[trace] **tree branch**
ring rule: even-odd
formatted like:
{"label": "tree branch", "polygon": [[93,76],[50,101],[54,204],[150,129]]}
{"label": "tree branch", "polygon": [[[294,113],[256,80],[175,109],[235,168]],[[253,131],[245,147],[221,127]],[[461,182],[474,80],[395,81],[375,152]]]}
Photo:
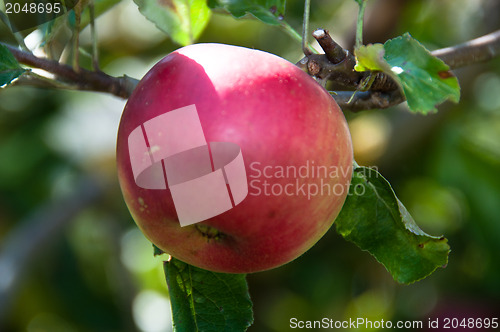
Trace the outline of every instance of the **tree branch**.
{"label": "tree branch", "polygon": [[[353,55],[344,49],[346,56],[341,62],[337,61],[342,57],[337,45],[326,30],[316,30],[313,35],[326,53],[307,56],[296,64],[302,68],[324,85],[329,81],[341,86],[347,90],[359,90],[361,85],[370,73],[366,72],[358,72],[354,71],[355,60]],[[387,108],[398,104],[406,100],[399,91],[396,82],[383,73],[379,73],[368,90],[363,92],[343,91],[336,91],[333,97],[344,110],[358,111],[379,108]],[[500,30],[456,46],[436,50],[431,53],[445,62],[450,68],[454,69],[487,61],[500,55]]]}
{"label": "tree branch", "polygon": [[[324,50],[325,54],[315,54],[307,56],[296,64],[305,70],[312,76],[325,85],[328,80],[341,85],[349,90],[354,90],[359,89],[361,85],[373,72],[358,72],[354,70],[356,60],[353,54],[349,51],[345,50],[334,41],[327,30],[321,29],[317,29],[313,34],[313,36]],[[378,72],[375,76],[369,90],[382,91],[390,91],[398,89],[398,85],[386,74]]]}
{"label": "tree branch", "polygon": [[[332,39],[327,30],[315,30],[313,34],[326,53],[324,54],[309,54],[296,64],[313,76],[321,83],[325,84],[329,81],[341,86],[346,90],[338,92],[334,97],[341,106],[346,110],[358,111],[376,108],[387,108],[403,102],[404,98],[399,91],[396,83],[389,76],[379,72],[366,92],[357,91],[352,97],[353,90],[359,90],[361,85],[372,73],[354,71],[355,60],[353,54],[343,49]],[[37,57],[30,53],[2,43],[8,48],[19,62],[30,67],[42,69],[55,75],[59,81],[55,80],[51,83],[36,77],[29,77],[21,78],[20,83],[34,85],[102,92],[109,93],[125,99],[129,97],[138,82],[137,80],[129,77],[114,77],[97,70],[93,71],[81,69],[77,72],[71,67],[53,60]],[[432,54],[440,58],[453,69],[490,60],[500,54],[500,30],[462,44],[433,51]]]}
{"label": "tree branch", "polygon": [[449,65],[451,69],[455,69],[470,65],[487,61],[494,58],[500,54],[500,30],[486,35],[455,46],[441,49],[432,52],[433,55],[439,58]]}
{"label": "tree branch", "polygon": [[114,77],[106,74],[100,71],[91,71],[80,68],[78,72],[68,65],[62,64],[57,61],[44,58],[40,58],[28,52],[22,51],[15,47],[2,43],[1,44],[6,46],[9,50],[20,63],[34,68],[42,69],[53,74],[59,79],[70,85],[67,86],[78,90],[102,92],[108,93],[126,99],[129,97],[138,82],[137,80],[126,76],[120,77]]}

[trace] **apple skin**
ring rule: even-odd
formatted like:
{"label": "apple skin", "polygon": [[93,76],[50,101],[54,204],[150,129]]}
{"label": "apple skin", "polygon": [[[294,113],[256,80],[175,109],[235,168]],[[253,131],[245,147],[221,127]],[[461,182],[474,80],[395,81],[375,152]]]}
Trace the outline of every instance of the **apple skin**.
{"label": "apple skin", "polygon": [[[347,124],[342,112],[329,93],[295,65],[277,56],[264,52],[240,47],[217,44],[197,44],[182,48],[168,55],[156,64],[142,79],[127,102],[120,123],[117,141],[117,162],[119,181],[127,205],[135,221],[147,238],[162,250],[182,261],[207,270],[229,273],[248,273],[266,270],[280,266],[298,257],[315,244],[332,225],[346,198],[352,173],[352,144]],[[128,137],[132,130],[155,116],[192,104],[196,106],[207,142],[234,142],[241,148],[249,185],[249,194],[240,204],[217,216],[190,226],[180,227],[169,190],[150,190],[141,188],[134,182],[128,148]],[[278,189],[288,184],[302,184],[321,187],[325,182],[337,188],[336,192],[313,195],[309,198],[299,190],[292,195],[283,192],[279,195],[264,195],[264,181]],[[280,166],[298,168],[305,165],[325,166],[329,172],[326,178],[313,176],[282,178],[270,175]],[[268,173],[261,173],[267,165]],[[330,173],[337,169],[338,175]]]}

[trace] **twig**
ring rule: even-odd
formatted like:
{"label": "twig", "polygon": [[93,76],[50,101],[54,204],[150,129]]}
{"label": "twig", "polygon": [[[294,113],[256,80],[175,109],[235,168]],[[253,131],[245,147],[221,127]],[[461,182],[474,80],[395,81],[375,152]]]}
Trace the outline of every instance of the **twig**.
{"label": "twig", "polygon": [[474,64],[487,61],[497,57],[500,53],[500,30],[499,30],[483,36],[455,46],[441,49],[432,52],[433,55],[438,57],[451,67],[451,69],[455,69]]}
{"label": "twig", "polygon": [[120,77],[114,77],[106,74],[100,71],[91,71],[81,68],[78,73],[70,66],[62,64],[57,61],[37,57],[32,54],[25,52],[6,44],[0,43],[9,49],[9,50],[20,63],[36,68],[42,69],[55,75],[66,83],[69,83],[80,90],[101,92],[105,92],[126,99],[129,97],[138,82],[137,80],[126,76]]}
{"label": "twig", "polygon": [[78,90],[78,86],[74,85],[70,83],[65,83],[58,80],[54,80],[35,73],[32,71],[28,71],[22,75],[15,80],[11,85],[16,86],[31,86],[41,88],[46,88],[68,90]]}
{"label": "twig", "polygon": [[318,42],[324,51],[326,56],[331,63],[336,64],[342,62],[347,56],[347,52],[339,45],[333,40],[329,34],[328,30],[318,29],[313,32],[313,36]]}

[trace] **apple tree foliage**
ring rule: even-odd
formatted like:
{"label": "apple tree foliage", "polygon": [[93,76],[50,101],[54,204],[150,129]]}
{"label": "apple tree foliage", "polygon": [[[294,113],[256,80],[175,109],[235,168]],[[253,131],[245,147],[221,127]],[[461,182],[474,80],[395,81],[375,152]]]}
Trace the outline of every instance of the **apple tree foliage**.
{"label": "apple tree foliage", "polygon": [[230,274],[210,272],[190,265],[171,257],[164,265],[165,273],[171,301],[174,327],[176,331],[200,331],[227,332],[244,330],[253,323],[252,306],[244,274]]}
{"label": "apple tree foliage", "polygon": [[[450,249],[444,236],[429,236],[419,228],[400,200],[396,196],[389,183],[376,170],[355,165],[349,194],[342,210],[335,223],[336,231],[345,238],[371,254],[382,264],[397,282],[407,284],[423,279],[440,267],[446,266]],[[245,276],[210,272],[188,265],[171,256],[163,265],[170,294],[175,331],[243,331],[253,323],[252,305]],[[444,62],[434,56],[421,44],[407,33],[382,44],[357,45],[354,52],[357,62],[355,70],[359,71],[382,72],[390,76],[398,85],[408,104],[410,111],[423,114],[436,111],[436,106],[448,99],[457,103],[461,95],[458,81]],[[206,26],[213,10],[227,12],[237,19],[252,16],[267,24],[279,26],[295,37],[300,37],[286,21],[284,0],[147,0],[134,0],[143,15],[180,45],[187,45],[195,42]],[[27,71],[18,62],[5,46],[0,45],[0,86],[7,85]],[[97,16],[118,2],[114,0],[95,0],[95,9]],[[48,37],[57,28],[64,16],[43,26]],[[82,26],[89,23],[89,18],[84,14],[80,17]],[[74,23],[74,14],[70,12],[67,19]],[[356,0],[362,8],[366,1]],[[155,254],[163,254],[159,249],[155,247]]]}
{"label": "apple tree foliage", "polygon": [[406,32],[404,35],[387,41],[383,44],[377,44],[361,46],[355,50],[358,63],[354,69],[361,71],[382,71],[394,79],[400,86],[407,100],[409,109],[415,112],[425,113],[435,111],[435,106],[449,99],[454,102],[459,102],[460,92],[458,81],[449,71],[449,67],[441,60],[431,55],[429,51]]}
{"label": "apple tree foliage", "polygon": [[0,86],[2,85],[11,83],[11,81],[23,74],[26,70],[22,68],[14,57],[4,45],[0,45]]}

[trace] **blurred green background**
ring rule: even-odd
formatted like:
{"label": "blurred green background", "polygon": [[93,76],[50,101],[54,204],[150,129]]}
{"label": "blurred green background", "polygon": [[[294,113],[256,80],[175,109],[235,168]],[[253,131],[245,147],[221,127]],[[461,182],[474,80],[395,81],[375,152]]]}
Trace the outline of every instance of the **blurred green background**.
{"label": "blurred green background", "polygon": [[[114,157],[116,130],[125,101],[107,95],[87,92],[47,90],[18,86],[0,90],[0,331],[58,332],[139,331],[150,332],[171,331],[170,305],[160,258],[153,258],[153,249],[136,227],[127,210],[118,187]],[[425,280],[406,286],[395,283],[385,269],[368,254],[342,239],[333,229],[302,257],[280,268],[248,276],[256,323],[248,331],[289,331],[291,317],[303,320],[365,318],[375,320],[415,320],[427,323],[429,318],[500,317],[500,63],[500,59],[455,71],[462,86],[461,104],[443,104],[438,113],[425,116],[410,114],[403,105],[388,110],[347,113],[358,163],[379,168],[424,231],[434,235],[445,234],[452,248],[447,268],[438,270]],[[364,42],[381,42],[407,31],[432,50],[456,44],[500,28],[500,3],[496,0],[443,0],[439,1],[373,0],[367,10]],[[98,19],[97,29],[102,68],[106,73],[139,78],[159,59],[177,47],[140,14],[132,0],[123,0]],[[237,20],[216,12],[199,41],[240,45],[268,51],[295,62],[301,58],[300,45],[278,29],[254,20]],[[341,45],[349,49],[353,43],[357,6],[353,0],[313,0],[311,14],[311,29],[325,27]],[[293,0],[288,2],[285,18],[293,26],[300,30],[303,2]],[[29,47],[37,47],[42,37],[42,30],[34,30],[25,39]],[[82,48],[90,52],[92,39],[87,28],[82,35]],[[6,27],[0,24],[0,41],[15,43]],[[62,33],[55,42],[63,45],[69,40],[69,33]]]}

